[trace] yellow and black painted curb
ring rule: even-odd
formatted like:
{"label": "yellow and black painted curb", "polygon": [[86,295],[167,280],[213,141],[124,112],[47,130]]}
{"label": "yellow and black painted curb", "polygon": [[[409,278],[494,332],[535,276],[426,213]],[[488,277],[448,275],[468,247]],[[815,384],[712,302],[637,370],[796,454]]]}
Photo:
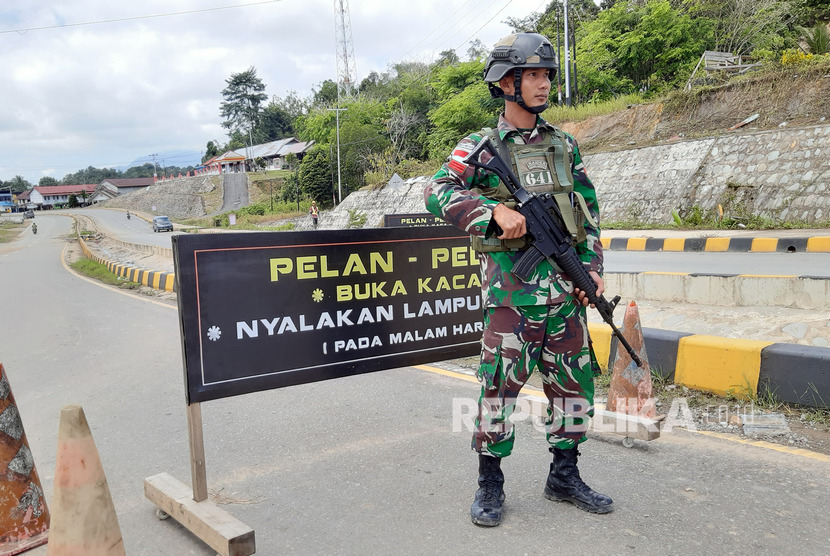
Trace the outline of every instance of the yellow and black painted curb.
{"label": "yellow and black painted curb", "polygon": [[176,288],[175,274],[170,272],[148,270],[118,263],[101,257],[94,253],[87,245],[83,239],[79,239],[80,245],[86,257],[94,261],[104,265],[117,276],[121,277],[148,287],[164,291],[175,292]]}
{"label": "yellow and black painted curb", "polygon": [[601,241],[604,249],[614,251],[715,252],[815,252],[830,253],[830,236],[816,236],[811,237],[776,238],[754,237],[725,237],[691,238],[614,237],[602,237]]}
{"label": "yellow and black painted curb", "polygon": [[[771,395],[783,402],[822,408],[830,408],[830,348],[691,334],[648,328],[642,328],[649,364],[653,371],[676,384],[721,395],[749,399]],[[606,324],[588,323],[595,353],[602,368],[610,368],[616,356],[617,341]]]}

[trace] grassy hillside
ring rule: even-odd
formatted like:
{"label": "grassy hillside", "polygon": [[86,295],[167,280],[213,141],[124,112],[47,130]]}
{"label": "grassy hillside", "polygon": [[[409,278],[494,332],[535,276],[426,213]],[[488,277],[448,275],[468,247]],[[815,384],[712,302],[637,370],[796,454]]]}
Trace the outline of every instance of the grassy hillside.
{"label": "grassy hillside", "polygon": [[785,66],[734,77],[725,82],[696,88],[690,92],[676,91],[665,97],[652,102],[638,102],[636,97],[624,98],[606,105],[571,108],[551,108],[545,113],[545,117],[576,137],[585,153],[634,148],[682,138],[696,138],[726,133],[735,125],[758,113],[758,118],[739,131],[771,129],[780,126],[805,126],[825,123],[830,116],[830,59],[823,57],[812,64]]}

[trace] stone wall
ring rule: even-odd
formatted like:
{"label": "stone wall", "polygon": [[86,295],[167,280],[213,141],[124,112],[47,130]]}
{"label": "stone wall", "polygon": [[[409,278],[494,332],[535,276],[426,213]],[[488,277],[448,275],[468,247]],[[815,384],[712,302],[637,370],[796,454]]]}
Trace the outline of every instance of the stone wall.
{"label": "stone wall", "polygon": [[[334,210],[320,212],[318,227],[328,229],[367,228],[382,227],[384,215],[391,214],[421,214],[426,212],[423,197],[423,191],[430,178],[422,176],[387,186],[379,190],[363,190],[350,193]],[[313,228],[310,217],[303,217],[294,221],[296,230],[305,230]]]}
{"label": "stone wall", "polygon": [[219,208],[208,205],[221,205],[222,198],[221,185],[222,176],[196,176],[178,178],[167,180],[152,186],[106,201],[105,206],[125,208],[136,211],[141,211],[154,214],[164,214],[176,220],[201,217]]}
{"label": "stone wall", "polygon": [[727,212],[742,206],[745,213],[807,223],[823,222],[830,219],[830,125],[802,128],[784,128],[776,130],[724,135],[717,137],[685,141],[631,150],[585,155],[585,161],[589,174],[597,189],[604,221],[622,221],[634,218],[641,221],[655,223],[671,223],[671,210],[687,211],[695,206],[714,211],[720,203]]}

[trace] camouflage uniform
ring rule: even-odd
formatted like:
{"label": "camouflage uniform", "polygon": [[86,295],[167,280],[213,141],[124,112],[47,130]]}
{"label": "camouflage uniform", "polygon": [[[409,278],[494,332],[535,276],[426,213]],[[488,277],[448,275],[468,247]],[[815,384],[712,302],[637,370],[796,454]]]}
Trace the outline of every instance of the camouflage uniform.
{"label": "camouflage uniform", "polygon": [[[514,440],[514,429],[509,419],[520,390],[535,369],[540,372],[548,401],[547,436],[549,445],[568,450],[584,440],[588,419],[593,413],[593,378],[596,365],[590,346],[584,307],[575,302],[571,280],[557,266],[548,261],[541,262],[526,283],[511,273],[513,265],[523,253],[519,250],[479,253],[485,325],[480,365],[477,374],[482,386],[473,450],[499,457],[510,455]],[[464,164],[462,160],[483,137],[483,133],[474,133],[463,139],[425,189],[425,205],[431,213],[474,236],[487,238],[498,234],[492,214],[499,201],[472,193],[471,188],[498,187],[499,178],[495,175]],[[595,190],[585,171],[576,142],[570,135],[564,134],[572,160],[571,167],[575,191],[582,194],[592,218],[599,223],[599,213]],[[499,120],[498,133],[503,141],[527,144],[549,142],[548,135],[556,129],[538,116],[535,129],[519,131],[502,116]],[[599,226],[593,227],[585,220],[587,238],[575,248],[589,270],[602,274],[602,251]]]}

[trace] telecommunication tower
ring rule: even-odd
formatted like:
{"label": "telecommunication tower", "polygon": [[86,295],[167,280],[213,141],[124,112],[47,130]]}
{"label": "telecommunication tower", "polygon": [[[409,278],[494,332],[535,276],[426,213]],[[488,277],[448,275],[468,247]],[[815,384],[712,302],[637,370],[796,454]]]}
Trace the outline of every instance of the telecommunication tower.
{"label": "telecommunication tower", "polygon": [[334,0],[336,27],[336,41],[337,51],[336,60],[338,95],[349,95],[355,90],[356,69],[349,11],[348,0]]}

